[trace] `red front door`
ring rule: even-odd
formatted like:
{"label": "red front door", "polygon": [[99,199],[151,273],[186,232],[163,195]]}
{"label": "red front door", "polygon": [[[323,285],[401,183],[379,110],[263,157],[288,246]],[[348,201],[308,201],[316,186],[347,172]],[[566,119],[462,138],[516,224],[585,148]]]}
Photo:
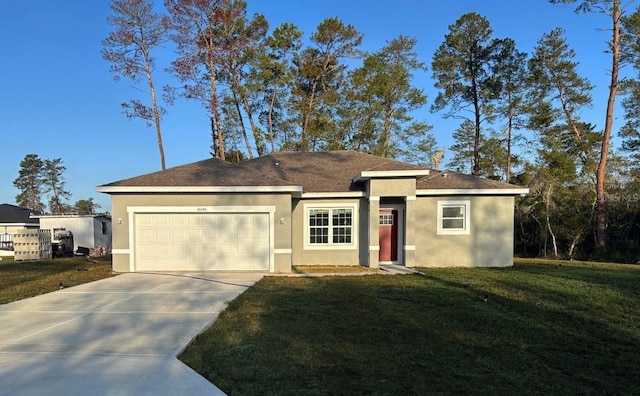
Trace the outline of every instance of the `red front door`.
{"label": "red front door", "polygon": [[397,251],[398,229],[398,211],[389,209],[380,209],[379,214],[379,247],[380,245],[379,258],[380,261],[397,261],[398,254]]}

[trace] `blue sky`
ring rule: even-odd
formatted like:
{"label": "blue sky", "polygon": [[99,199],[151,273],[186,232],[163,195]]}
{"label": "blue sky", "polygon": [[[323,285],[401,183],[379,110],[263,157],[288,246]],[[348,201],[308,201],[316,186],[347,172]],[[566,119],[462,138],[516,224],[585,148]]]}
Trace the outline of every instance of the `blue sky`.
{"label": "blue sky", "polygon": [[[115,82],[100,54],[102,40],[111,28],[106,21],[109,12],[108,1],[49,0],[4,1],[0,21],[0,48],[3,54],[0,66],[0,203],[14,203],[18,190],[11,184],[18,174],[20,162],[26,154],[34,153],[43,158],[62,158],[66,167],[67,189],[72,193],[71,202],[91,197],[102,206],[101,211],[111,211],[109,196],[94,191],[97,185],[159,170],[160,164],[154,131],[138,120],[129,120],[122,114],[120,104],[135,96],[136,92],[128,81]],[[444,1],[422,0],[248,0],[250,15],[257,12],[265,15],[272,28],[283,22],[294,22],[308,36],[324,18],[337,16],[364,34],[363,50],[375,51],[400,34],[417,38],[419,58],[428,65],[452,23],[464,13],[475,10],[490,21],[495,37],[512,37],[522,51],[530,52],[542,34],[558,26],[565,28],[568,42],[577,53],[580,73],[589,78],[594,86],[594,105],[583,117],[602,128],[607,96],[609,57],[604,51],[608,33],[597,29],[609,27],[610,21],[603,15],[575,14],[572,6],[551,5],[545,0],[448,0]],[[163,123],[163,135],[168,168],[209,157],[210,137],[207,112],[198,103],[181,100],[169,108]],[[426,107],[415,113],[415,117],[430,123],[440,146],[448,147],[452,144],[451,135],[459,123],[430,112],[429,107],[437,95],[430,72],[415,75],[415,85],[424,89],[429,99]],[[157,83],[164,84],[171,82],[171,77],[162,70],[172,58],[172,50],[168,47],[158,54]],[[614,134],[621,125],[622,112],[618,110]]]}

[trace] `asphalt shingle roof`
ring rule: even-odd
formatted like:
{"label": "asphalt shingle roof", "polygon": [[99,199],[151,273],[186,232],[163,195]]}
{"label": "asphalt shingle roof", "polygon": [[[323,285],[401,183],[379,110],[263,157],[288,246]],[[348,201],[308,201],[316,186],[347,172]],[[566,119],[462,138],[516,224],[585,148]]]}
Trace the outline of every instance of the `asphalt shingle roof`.
{"label": "asphalt shingle roof", "polygon": [[150,187],[207,186],[281,186],[288,185],[284,180],[274,179],[247,170],[216,158],[209,159],[171,168],[161,171],[113,182],[103,186],[108,187],[126,186],[131,187]]}
{"label": "asphalt shingle roof", "polygon": [[[213,158],[107,184],[100,187],[120,187],[229,186],[303,186],[303,192],[338,192],[361,191],[365,188],[363,183],[354,183],[353,178],[363,171],[401,171],[426,170],[427,168],[359,152],[349,151],[332,151],[330,152],[279,152],[235,164],[229,163]],[[443,172],[431,170],[429,176],[418,178],[417,189],[492,189],[519,188],[508,184],[447,171],[447,178],[442,177]]]}
{"label": "asphalt shingle roof", "polygon": [[522,187],[497,181],[450,171],[441,171],[431,170],[429,175],[418,179],[416,189],[519,189]]}
{"label": "asphalt shingle roof", "polygon": [[41,214],[41,212],[19,207],[14,205],[8,204],[0,204],[0,223],[9,224],[15,223],[20,224],[35,224],[39,223],[39,219],[33,219],[29,217],[32,214]]}
{"label": "asphalt shingle roof", "polygon": [[423,170],[423,167],[413,165],[354,151],[332,151],[330,152],[284,152],[276,153],[240,163],[235,165],[261,174],[285,180],[291,184],[303,186],[303,192],[339,192],[362,191],[364,187],[361,183],[353,183],[352,180],[360,171]]}

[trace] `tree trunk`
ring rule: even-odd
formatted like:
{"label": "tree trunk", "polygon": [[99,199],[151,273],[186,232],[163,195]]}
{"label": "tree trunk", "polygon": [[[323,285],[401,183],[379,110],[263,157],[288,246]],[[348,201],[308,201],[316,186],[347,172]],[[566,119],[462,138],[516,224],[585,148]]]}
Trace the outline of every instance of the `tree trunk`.
{"label": "tree trunk", "polygon": [[545,202],[545,217],[547,230],[551,236],[552,240],[553,247],[554,253],[554,257],[558,258],[558,251],[556,238],[555,234],[552,229],[550,222],[550,217],[549,213],[551,204],[550,202],[552,193],[552,188],[550,185],[546,193]]}
{"label": "tree trunk", "polygon": [[247,135],[246,130],[239,103],[236,92],[237,86],[231,88],[235,108],[238,116],[238,120],[240,124],[245,145],[249,158],[253,160],[253,155],[251,146]]}
{"label": "tree trunk", "polygon": [[275,137],[273,125],[273,109],[275,105],[275,102],[277,91],[274,86],[274,89],[271,98],[267,117],[268,119],[268,126],[269,136],[271,147],[271,153],[275,152]]}
{"label": "tree trunk", "polygon": [[381,156],[386,158],[388,155],[388,149],[390,142],[391,117],[392,112],[392,108],[386,108],[382,131],[381,132],[381,141],[379,149],[379,152]]}
{"label": "tree trunk", "polygon": [[558,256],[558,250],[557,246],[556,237],[551,227],[549,215],[547,210],[546,217],[547,229],[551,236],[552,240],[554,255],[555,258],[559,257]]}
{"label": "tree trunk", "polygon": [[313,107],[315,98],[315,94],[317,86],[317,78],[313,84],[307,108],[307,112],[304,116],[303,126],[301,134],[300,145],[300,151],[308,151],[308,137],[307,132],[309,120]]}
{"label": "tree trunk", "polygon": [[217,86],[215,74],[215,69],[214,50],[212,47],[212,43],[209,43],[208,54],[208,64],[210,76],[211,92],[211,111],[213,115],[217,136],[213,136],[214,141],[217,137],[218,149],[215,154],[215,156],[225,161],[225,152],[223,136],[217,91]]}
{"label": "tree trunk", "polygon": [[474,138],[473,165],[472,176],[479,176],[480,172],[480,158],[479,154],[480,144],[480,126],[481,118],[479,101],[477,89],[477,83],[475,77],[472,80],[473,100],[475,120],[475,134]]}
{"label": "tree trunk", "polygon": [[612,57],[611,82],[610,83],[605,122],[605,125],[599,162],[596,175],[597,215],[597,246],[600,248],[606,248],[606,210],[605,183],[607,164],[615,102],[617,92],[618,82],[620,47],[620,21],[621,13],[619,0],[614,0],[612,5],[613,9],[612,20],[613,18],[613,28],[611,45]]}
{"label": "tree trunk", "polygon": [[509,114],[507,136],[507,159],[505,176],[505,180],[508,184],[510,182],[511,172],[511,150],[512,140],[513,118],[513,111],[514,113],[513,105],[510,99],[509,104]]}
{"label": "tree trunk", "polygon": [[157,137],[157,141],[160,157],[162,171],[166,170],[165,156],[161,131],[161,123],[160,114],[157,102],[156,94],[151,72],[151,62],[147,48],[145,36],[141,26],[139,30],[141,36],[142,42],[141,44],[143,52],[145,65],[145,72],[150,91],[154,121]]}
{"label": "tree trunk", "polygon": [[154,123],[156,128],[157,140],[158,147],[160,155],[161,163],[161,168],[163,171],[166,170],[165,156],[162,137],[160,121],[160,115],[157,103],[155,89],[149,73],[148,77],[149,79],[149,85],[151,94],[152,104],[154,116]]}
{"label": "tree trunk", "polygon": [[163,145],[162,135],[161,130],[161,123],[160,114],[157,102],[156,94],[151,74],[150,67],[149,63],[145,56],[146,69],[146,73],[151,95],[153,113],[154,115],[154,123],[156,131],[157,137],[157,142],[160,155],[161,163],[161,168],[163,171],[166,170],[165,156]]}
{"label": "tree trunk", "polygon": [[219,154],[218,156],[219,151],[217,143],[218,142],[214,117],[210,116],[210,126],[212,137],[212,145],[213,153],[212,153],[215,158],[219,158]]}
{"label": "tree trunk", "polygon": [[579,233],[578,234],[574,236],[571,242],[568,253],[569,256],[572,260],[574,253],[575,249],[582,235],[583,234]]}
{"label": "tree trunk", "polygon": [[264,155],[265,151],[264,143],[263,142],[263,138],[260,134],[259,130],[253,119],[253,114],[247,98],[241,91],[241,97],[249,122],[251,128],[253,133],[254,137],[255,144],[258,156]]}

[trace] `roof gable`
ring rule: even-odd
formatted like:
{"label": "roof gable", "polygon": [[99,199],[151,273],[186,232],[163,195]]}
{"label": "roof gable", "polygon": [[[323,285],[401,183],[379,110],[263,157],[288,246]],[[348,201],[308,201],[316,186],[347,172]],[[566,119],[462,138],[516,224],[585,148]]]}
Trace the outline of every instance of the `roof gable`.
{"label": "roof gable", "polygon": [[441,194],[446,195],[455,192],[464,193],[464,189],[469,193],[485,192],[488,193],[494,192],[495,193],[516,194],[527,193],[529,189],[524,189],[518,186],[502,182],[450,171],[440,171],[432,170],[430,175],[421,178],[417,180],[416,188],[423,191],[427,190],[431,191],[435,194]]}

